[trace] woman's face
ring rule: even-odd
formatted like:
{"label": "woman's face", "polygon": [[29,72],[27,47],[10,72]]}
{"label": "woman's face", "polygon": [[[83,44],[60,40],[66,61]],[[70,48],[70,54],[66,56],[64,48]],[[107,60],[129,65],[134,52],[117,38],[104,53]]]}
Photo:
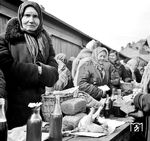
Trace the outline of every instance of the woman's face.
{"label": "woman's face", "polygon": [[111,62],[115,62],[117,59],[116,53],[110,53],[109,56],[109,61]]}
{"label": "woman's face", "polygon": [[22,23],[22,27],[28,31],[35,31],[38,27],[40,23],[40,22],[37,11],[32,7],[27,7],[25,10],[24,14],[21,21]]}
{"label": "woman's face", "polygon": [[106,51],[101,51],[98,55],[98,61],[100,62],[104,62],[105,58],[106,60],[107,55]]}

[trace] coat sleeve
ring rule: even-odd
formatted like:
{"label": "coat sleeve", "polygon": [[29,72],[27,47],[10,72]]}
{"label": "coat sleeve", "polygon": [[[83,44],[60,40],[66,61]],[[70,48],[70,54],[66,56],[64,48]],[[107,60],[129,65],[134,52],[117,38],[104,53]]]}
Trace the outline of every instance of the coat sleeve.
{"label": "coat sleeve", "polygon": [[140,94],[136,95],[134,99],[134,103],[135,107],[147,113],[150,113],[150,94]]}
{"label": "coat sleeve", "polygon": [[6,100],[6,89],[5,91],[6,88],[6,84],[3,72],[0,70],[0,98],[5,98]]}
{"label": "coat sleeve", "polygon": [[[43,72],[46,72],[46,74],[42,74],[40,78],[39,75],[38,70],[38,66],[37,64],[29,63],[22,63],[15,61],[11,55],[11,54],[8,48],[8,44],[6,40],[5,40],[2,35],[0,38],[0,68],[2,69],[6,76],[10,77],[11,74],[11,78],[15,79],[19,84],[28,87],[28,86],[30,87],[40,85],[38,84],[42,82],[41,81],[45,82],[42,84],[47,84],[48,86],[47,81],[46,83],[44,78],[43,80],[43,76],[45,79],[45,75],[47,75],[47,72],[52,72],[50,75],[53,76],[53,73],[52,71],[47,71],[50,69],[45,67],[43,68],[45,68]],[[57,71],[57,70],[53,72],[54,74]]]}
{"label": "coat sleeve", "polygon": [[77,83],[78,87],[79,85],[79,90],[83,91],[87,93],[97,100],[100,100],[103,94],[103,91],[102,90],[98,88],[99,87],[93,84],[89,83],[89,80],[92,74],[90,72],[90,68],[91,70],[90,66],[87,66],[87,64],[85,64],[79,68],[79,73]]}
{"label": "coat sleeve", "polygon": [[120,67],[120,76],[124,82],[129,82],[131,79],[126,70],[124,66],[122,64]]}

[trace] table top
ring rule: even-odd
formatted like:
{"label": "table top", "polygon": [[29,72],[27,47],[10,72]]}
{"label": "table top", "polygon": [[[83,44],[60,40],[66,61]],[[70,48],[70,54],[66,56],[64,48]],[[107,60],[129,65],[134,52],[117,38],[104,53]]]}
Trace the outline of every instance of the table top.
{"label": "table top", "polygon": [[[63,137],[63,141],[116,141],[124,134],[128,132],[130,132],[130,124],[132,120],[133,119],[127,118],[117,118],[117,120],[124,121],[125,121],[125,124],[122,125],[116,128],[114,132],[111,134],[106,136],[102,136],[98,138],[88,137],[74,136],[72,135],[67,137]],[[13,130],[9,130],[8,133],[8,141],[25,141],[26,133],[26,125],[23,125],[25,126],[14,128]],[[42,141],[44,141],[49,135],[49,133],[42,133]],[[12,133],[14,134],[11,134]]]}
{"label": "table top", "polygon": [[78,137],[80,136],[77,137],[73,136],[65,137],[64,136],[63,141],[117,141],[120,137],[121,136],[125,133],[130,132],[130,123],[126,123],[120,126],[121,127],[116,128],[115,132],[109,135],[100,137],[99,138],[85,137]]}

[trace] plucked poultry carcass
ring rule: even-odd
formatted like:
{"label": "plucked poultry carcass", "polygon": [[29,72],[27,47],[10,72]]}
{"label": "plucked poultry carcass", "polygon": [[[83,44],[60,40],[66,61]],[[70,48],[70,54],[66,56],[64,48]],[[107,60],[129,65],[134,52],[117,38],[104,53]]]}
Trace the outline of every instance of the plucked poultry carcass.
{"label": "plucked poultry carcass", "polygon": [[82,131],[86,132],[99,133],[106,133],[107,135],[107,131],[106,127],[105,129],[103,125],[99,125],[95,123],[93,123],[94,119],[98,116],[100,111],[101,111],[101,107],[99,107],[98,111],[94,113],[95,109],[93,108],[91,108],[89,114],[83,117],[80,121],[78,125],[78,130],[84,132]]}

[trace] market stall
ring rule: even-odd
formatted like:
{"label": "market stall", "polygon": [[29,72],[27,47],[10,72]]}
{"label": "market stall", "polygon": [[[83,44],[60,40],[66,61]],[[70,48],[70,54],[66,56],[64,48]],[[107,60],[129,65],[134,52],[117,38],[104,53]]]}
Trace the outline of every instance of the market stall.
{"label": "market stall", "polygon": [[[81,141],[79,140],[85,141],[83,140],[90,141],[120,141],[118,140],[128,141],[132,132],[131,129],[132,131],[131,125],[132,127],[132,122],[134,122],[134,118],[126,116],[124,117],[116,117],[112,115],[112,117],[110,114],[109,118],[105,118],[99,117],[100,122],[104,121],[107,125],[108,134],[103,133],[105,132],[97,133],[93,133],[88,131],[80,132],[82,131],[72,132],[73,130],[68,131],[66,130],[62,132],[63,137],[62,140],[65,141]],[[26,139],[26,124],[25,126],[19,127],[13,129],[8,131],[8,141],[25,141]],[[123,96],[123,99],[127,102],[123,104],[122,105],[121,109],[125,112],[128,113],[133,110],[130,106],[128,108],[127,104],[133,97],[133,93],[126,96]],[[49,127],[50,126],[47,126],[50,123],[47,122],[43,122],[42,125],[42,141],[46,140],[48,138],[49,134],[49,131],[48,133]],[[106,99],[102,99],[102,101],[106,101]],[[48,130],[46,130],[45,129],[46,125],[47,127]],[[82,103],[80,107],[84,105]],[[84,108],[81,109],[84,111]],[[74,111],[77,112],[77,109]],[[69,100],[71,100],[70,98],[69,96]],[[79,105],[80,105],[79,101],[78,104]],[[71,111],[72,112],[73,112],[72,108]],[[45,119],[48,120],[48,119],[49,118]],[[85,115],[82,117],[83,118]],[[66,112],[68,112],[67,110]],[[73,114],[75,114],[74,112]],[[81,103],[81,100],[80,101]]]}

